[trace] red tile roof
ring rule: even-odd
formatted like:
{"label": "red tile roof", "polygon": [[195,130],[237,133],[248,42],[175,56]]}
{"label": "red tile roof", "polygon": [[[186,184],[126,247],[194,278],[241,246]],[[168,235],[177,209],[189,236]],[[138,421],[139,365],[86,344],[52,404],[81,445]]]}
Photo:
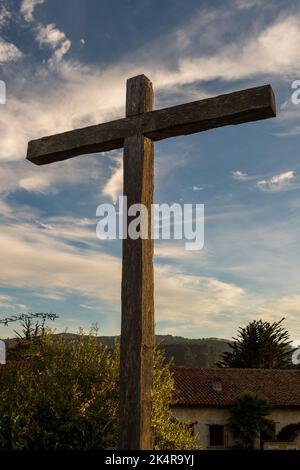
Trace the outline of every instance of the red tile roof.
{"label": "red tile roof", "polygon": [[[214,369],[195,369],[180,367],[173,367],[176,393],[176,406],[230,406],[236,397],[246,392],[250,392],[258,395],[267,400],[269,404],[275,407],[300,407],[300,370],[258,369],[232,369],[228,368]],[[218,381],[221,385],[221,390],[219,391],[212,385]]]}

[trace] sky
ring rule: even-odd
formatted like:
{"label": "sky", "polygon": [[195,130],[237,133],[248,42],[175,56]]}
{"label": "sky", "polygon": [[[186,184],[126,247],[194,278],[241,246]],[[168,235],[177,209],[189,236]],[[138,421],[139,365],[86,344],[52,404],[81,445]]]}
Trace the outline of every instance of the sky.
{"label": "sky", "polygon": [[[23,312],[56,312],[59,316],[54,327],[72,332],[97,324],[102,335],[120,334],[121,240],[99,240],[96,236],[96,207],[102,203],[114,203],[122,191],[122,150],[83,156],[39,168],[26,161],[27,142],[32,139],[88,125],[104,122],[124,116],[126,79],[143,73],[153,82],[156,109],[270,83],[276,95],[277,118],[221,128],[188,136],[172,138],[155,144],[155,203],[189,203],[205,205],[205,244],[201,251],[186,251],[182,240],[157,241],[155,248],[155,306],[156,332],[195,338],[208,337],[231,338],[239,328],[254,319],[277,321],[283,317],[293,340],[300,340],[300,292],[299,288],[300,258],[300,105],[292,103],[292,83],[300,78],[300,3],[296,0],[226,0],[222,1],[186,0],[86,0],[0,0],[0,79],[6,83],[6,103],[0,105],[0,318]],[[13,335],[13,327],[0,327],[0,338]]]}

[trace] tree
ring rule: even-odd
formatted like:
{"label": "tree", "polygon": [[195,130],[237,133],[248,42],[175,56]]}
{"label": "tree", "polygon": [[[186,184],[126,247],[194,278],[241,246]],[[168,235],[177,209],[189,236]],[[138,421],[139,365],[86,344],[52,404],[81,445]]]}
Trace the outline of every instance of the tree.
{"label": "tree", "polygon": [[265,440],[273,438],[274,430],[274,422],[265,417],[270,413],[271,408],[265,400],[255,395],[248,393],[246,393],[234,400],[231,409],[231,415],[229,419],[229,424],[232,434],[236,438],[239,448],[250,450],[254,448],[255,439],[264,435]]}
{"label": "tree", "polygon": [[294,350],[291,346],[291,342],[289,339],[289,332],[282,326],[283,318],[280,321],[272,323],[260,320],[255,320],[251,322],[244,328],[240,327],[238,331],[238,338],[233,338],[233,342],[228,344],[232,350],[223,353],[219,362],[217,363],[218,367],[247,368],[265,368],[270,369],[277,368],[282,369],[292,367],[291,358]]}
{"label": "tree", "polygon": [[[18,361],[9,363],[1,375],[0,400],[0,449],[66,450],[81,449],[104,449],[117,447],[119,423],[118,414],[119,348],[118,343],[112,351],[100,344],[94,331],[86,337],[81,333],[79,339],[68,340],[64,335],[57,336],[45,334],[37,341],[27,342],[26,355],[20,348]],[[157,350],[155,357],[154,401],[152,421],[155,439],[155,449],[193,449],[195,444],[188,426],[174,419],[170,410],[170,405],[173,399],[174,385],[170,367],[164,363],[164,356]]]}
{"label": "tree", "polygon": [[[31,339],[35,337],[39,336],[45,333],[46,329],[45,324],[47,320],[53,321],[58,318],[58,315],[54,313],[47,313],[41,312],[35,313],[29,312],[27,313],[23,313],[0,319],[0,323],[6,326],[10,323],[15,322],[19,322],[23,330],[23,337],[27,339]],[[15,332],[20,338],[22,335],[15,331]],[[36,320],[34,324],[34,320]]]}
{"label": "tree", "polygon": [[11,323],[19,322],[21,329],[21,333],[15,330],[13,331],[17,336],[17,338],[14,346],[9,348],[7,352],[7,356],[9,360],[20,356],[26,357],[26,351],[28,351],[29,357],[32,351],[32,342],[39,342],[42,337],[50,330],[46,323],[48,321],[54,321],[59,318],[57,314],[40,312],[36,313],[29,312],[27,313],[23,313],[0,319],[0,324],[7,326]]}

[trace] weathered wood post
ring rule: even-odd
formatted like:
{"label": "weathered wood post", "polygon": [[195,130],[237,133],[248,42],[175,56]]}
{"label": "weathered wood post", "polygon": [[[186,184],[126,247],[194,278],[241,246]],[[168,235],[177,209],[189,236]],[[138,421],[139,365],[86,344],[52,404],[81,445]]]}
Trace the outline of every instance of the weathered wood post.
{"label": "weathered wood post", "polygon": [[[133,204],[144,204],[148,210],[148,238],[133,240],[128,237],[123,240],[122,292],[121,358],[120,371],[120,449],[152,449],[151,419],[152,397],[154,330],[154,309],[153,250],[153,241],[151,235],[151,205],[153,201],[153,142],[140,132],[131,137],[127,137],[124,142],[124,194],[127,198],[128,208]],[[152,84],[143,74],[127,80],[126,111],[127,117],[153,110],[153,95]],[[130,217],[126,217],[126,228],[130,222]]]}

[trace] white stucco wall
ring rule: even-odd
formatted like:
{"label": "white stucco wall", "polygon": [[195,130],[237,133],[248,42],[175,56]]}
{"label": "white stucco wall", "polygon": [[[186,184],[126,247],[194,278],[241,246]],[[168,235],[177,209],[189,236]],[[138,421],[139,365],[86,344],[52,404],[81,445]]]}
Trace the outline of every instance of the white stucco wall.
{"label": "white stucco wall", "polygon": [[285,409],[281,408],[283,409],[278,409],[272,410],[269,416],[268,417],[275,422],[276,426],[276,434],[284,427],[289,424],[295,424],[300,423],[300,409]]}
{"label": "white stucco wall", "polygon": [[[194,431],[197,436],[197,442],[199,447],[204,449],[209,448],[209,425],[226,425],[230,414],[227,408],[215,408],[211,407],[207,408],[187,407],[185,408],[176,407],[172,410],[174,415],[178,419],[189,423],[198,422],[194,426]],[[228,428],[225,427],[225,445],[230,446],[234,444],[234,442]]]}
{"label": "white stucco wall", "polygon": [[[206,408],[194,407],[174,407],[172,411],[175,417],[187,423],[191,423],[198,422],[194,426],[194,433],[199,435],[197,440],[199,448],[208,449],[212,449],[209,445],[209,425],[219,424],[225,426],[225,446],[229,447],[235,444],[234,440],[228,428],[227,423],[230,413],[228,408],[224,408],[210,407]],[[276,434],[285,426],[292,423],[300,423],[300,409],[275,409],[270,413],[269,418],[275,422],[276,426]],[[260,445],[258,438],[254,446],[258,449]]]}

